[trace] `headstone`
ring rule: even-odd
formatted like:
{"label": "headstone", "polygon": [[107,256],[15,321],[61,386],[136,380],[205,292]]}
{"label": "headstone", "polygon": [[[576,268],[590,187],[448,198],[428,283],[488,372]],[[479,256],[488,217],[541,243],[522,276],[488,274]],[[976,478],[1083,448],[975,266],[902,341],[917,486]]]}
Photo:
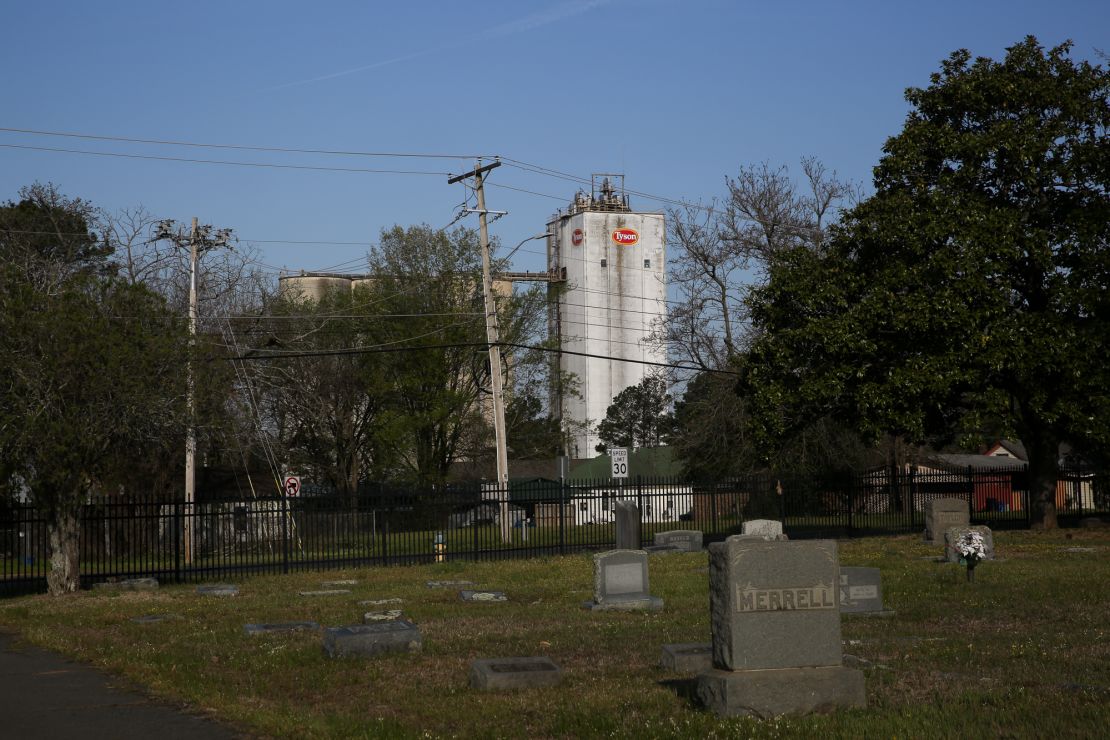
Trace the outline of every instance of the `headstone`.
{"label": "headstone", "polygon": [[144,615],[131,618],[132,622],[140,624],[148,624],[159,623],[165,621],[179,619],[179,615],[167,614],[161,615]]}
{"label": "headstone", "polygon": [[352,592],[348,589],[329,589],[325,590],[318,590],[302,591],[298,592],[299,596],[310,597],[330,596],[348,594]]}
{"label": "headstone", "polygon": [[692,552],[702,551],[703,541],[703,532],[695,530],[672,530],[670,531],[654,533],[654,546],[671,546],[683,551]]}
{"label": "headstone", "polygon": [[950,498],[940,498],[929,501],[926,513],[926,522],[925,539],[935,544],[940,544],[944,542],[944,534],[949,527],[961,526],[965,527],[969,525],[970,519],[968,502],[964,499]]}
{"label": "headstone", "polygon": [[426,584],[428,588],[456,588],[475,585],[472,581],[464,580],[435,580],[431,581],[427,581]]}
{"label": "headstone", "polygon": [[393,621],[401,618],[402,610],[398,609],[391,609],[382,611],[372,611],[364,613],[363,618],[363,623],[368,624],[385,621]]}
{"label": "headstone", "polygon": [[203,595],[225,597],[230,597],[238,595],[239,590],[237,586],[229,584],[212,584],[210,585],[201,585],[196,588],[196,594]]}
{"label": "headstone", "polygon": [[114,581],[107,581],[94,584],[94,589],[102,589],[126,591],[142,591],[155,590],[159,588],[159,581],[155,578],[133,578]]}
{"label": "headstone", "polygon": [[341,580],[324,581],[320,585],[325,588],[330,588],[357,585],[358,581],[354,579],[345,579]]}
{"label": "headstone", "polygon": [[641,513],[635,501],[627,500],[619,500],[614,503],[615,525],[615,550],[638,550],[641,546]]}
{"label": "headstone", "polygon": [[324,629],[323,647],[325,654],[332,658],[351,656],[374,656],[390,652],[414,652],[422,649],[422,636],[417,626],[406,620],[396,620],[367,624],[338,627]]}
{"label": "headstone", "polygon": [[955,546],[958,541],[966,532],[975,531],[981,534],[985,547],[985,552],[983,560],[995,560],[995,555],[992,532],[987,526],[977,526],[964,525],[950,527],[944,532],[945,560],[950,563],[958,563],[963,556],[958,551]]}
{"label": "headstone", "polygon": [[585,603],[584,607],[593,610],[662,610],[663,600],[650,595],[648,576],[648,554],[642,550],[615,550],[594,555],[594,601]]}
{"label": "headstone", "polygon": [[799,541],[759,541],[732,538],[710,545],[710,592],[713,668],[699,675],[697,694],[706,706],[721,716],[752,714],[761,717],[826,710],[840,706],[866,706],[862,672],[842,666],[839,596],[839,568],[836,542],[829,540]]}
{"label": "headstone", "polygon": [[756,519],[743,522],[741,531],[742,535],[751,535],[763,537],[766,540],[782,540],[787,539],[783,532],[782,522],[777,520],[761,519]]}
{"label": "headstone", "polygon": [[393,598],[389,598],[370,600],[363,600],[358,602],[358,606],[383,606],[391,604],[399,604],[403,603],[402,599],[394,597]]}
{"label": "headstone", "polygon": [[879,615],[890,615],[894,613],[884,608],[882,600],[881,574],[878,568],[840,566],[840,613]]}
{"label": "headstone", "polygon": [[479,659],[471,662],[469,678],[471,687],[480,690],[502,690],[535,688],[556,685],[562,680],[563,674],[562,669],[547,657],[515,657],[513,658]]}
{"label": "headstone", "polygon": [[662,668],[676,672],[691,673],[699,673],[712,669],[712,643],[685,643],[681,644],[663,644],[660,664]]}
{"label": "headstone", "polygon": [[272,623],[266,623],[248,624],[244,625],[244,631],[247,635],[254,636],[269,634],[277,634],[307,631],[314,631],[320,628],[318,623],[310,621],[302,621],[300,622]]}
{"label": "headstone", "polygon": [[508,601],[506,593],[498,591],[486,591],[460,590],[459,595],[461,600],[471,602],[503,602]]}

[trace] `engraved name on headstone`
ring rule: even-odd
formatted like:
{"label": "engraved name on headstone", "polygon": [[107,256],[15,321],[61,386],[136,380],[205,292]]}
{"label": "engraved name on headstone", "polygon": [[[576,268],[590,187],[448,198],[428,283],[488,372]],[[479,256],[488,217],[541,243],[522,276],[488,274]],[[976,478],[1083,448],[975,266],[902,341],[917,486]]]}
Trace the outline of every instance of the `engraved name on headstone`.
{"label": "engraved name on headstone", "polygon": [[654,533],[654,546],[671,546],[683,551],[694,552],[701,551],[703,543],[703,532],[696,530],[673,530]]}

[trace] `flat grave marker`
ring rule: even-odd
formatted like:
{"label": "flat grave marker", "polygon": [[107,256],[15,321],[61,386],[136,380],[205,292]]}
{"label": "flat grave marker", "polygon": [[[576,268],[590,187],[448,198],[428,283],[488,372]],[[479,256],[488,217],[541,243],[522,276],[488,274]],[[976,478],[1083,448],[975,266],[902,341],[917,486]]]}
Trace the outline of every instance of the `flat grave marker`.
{"label": "flat grave marker", "polygon": [[461,590],[458,595],[462,601],[471,602],[504,602],[508,601],[508,597],[504,592],[496,591],[487,591]]}
{"label": "flat grave marker", "polygon": [[136,591],[145,591],[156,590],[160,587],[157,578],[131,578],[114,581],[107,581],[94,584],[94,589],[103,590]]}
{"label": "flat grave marker", "polygon": [[402,614],[402,610],[398,609],[392,609],[380,611],[370,611],[363,614],[363,623],[366,624],[385,621],[393,621],[401,618]]}
{"label": "flat grave marker", "polygon": [[358,606],[383,606],[393,604],[400,604],[404,601],[400,598],[392,597],[394,598],[389,598],[366,600],[358,601]]}
{"label": "flat grave marker", "polygon": [[343,579],[339,580],[321,581],[321,586],[325,588],[329,588],[358,585],[358,581],[355,579]]}
{"label": "flat grave marker", "polygon": [[320,626],[318,623],[311,621],[301,621],[297,622],[273,623],[257,623],[244,625],[244,632],[250,636],[256,636],[270,634],[285,634],[299,632],[319,630]]}
{"label": "flat grave marker", "polygon": [[663,644],[660,664],[662,668],[676,672],[691,673],[699,673],[712,669],[712,643],[681,643],[677,644]]}
{"label": "flat grave marker", "polygon": [[557,685],[563,678],[563,670],[547,657],[511,657],[509,658],[479,659],[471,662],[469,674],[470,687],[479,690],[504,690],[537,688]]}
{"label": "flat grave marker", "polygon": [[426,582],[426,587],[436,589],[443,588],[458,588],[475,585],[472,581],[466,580],[432,580]]}
{"label": "flat grave marker", "polygon": [[348,589],[328,589],[324,590],[316,590],[302,591],[298,592],[298,595],[304,597],[321,597],[348,594],[352,592]]}
{"label": "flat grave marker", "polygon": [[682,551],[691,552],[701,551],[703,547],[703,532],[696,530],[672,530],[654,533],[653,542],[655,546],[672,546]]}
{"label": "flat grave marker", "polygon": [[333,658],[352,656],[370,657],[392,652],[415,652],[422,649],[422,638],[419,628],[408,620],[400,619],[369,624],[353,625],[324,629],[323,648],[326,655]]}
{"label": "flat grave marker", "polygon": [[238,586],[230,584],[208,584],[196,586],[196,594],[201,595],[223,597],[233,597],[238,595],[239,591]]}

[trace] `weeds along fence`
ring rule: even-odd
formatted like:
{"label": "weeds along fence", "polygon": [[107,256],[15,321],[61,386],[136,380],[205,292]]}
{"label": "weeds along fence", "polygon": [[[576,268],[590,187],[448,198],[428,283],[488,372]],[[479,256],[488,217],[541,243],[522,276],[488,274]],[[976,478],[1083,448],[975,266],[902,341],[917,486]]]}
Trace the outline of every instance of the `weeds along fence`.
{"label": "weeds along fence", "polygon": [[[222,500],[201,500],[195,504],[130,496],[98,498],[81,506],[79,536],[82,585],[123,578],[154,577],[165,583],[213,581],[251,573],[277,573],[371,565],[386,565],[541,556],[614,547],[614,503],[622,499],[635,500],[641,513],[641,545],[651,545],[654,533],[677,529],[698,529],[711,541],[739,532],[744,519],[779,518],[791,539],[922,532],[928,501],[946,496],[966,499],[974,522],[996,528],[1027,528],[1030,510],[1026,471],[1007,470],[924,473],[881,470],[862,475],[794,476],[753,475],[706,483],[664,478],[511,482],[507,489],[478,484],[425,490],[369,485],[347,498],[316,486],[299,498],[268,497]],[[31,503],[0,505],[0,595],[43,591],[49,563],[47,524],[43,514]],[[1062,520],[1110,513],[1110,479],[1104,474],[1065,472],[1059,479],[1056,504]]]}

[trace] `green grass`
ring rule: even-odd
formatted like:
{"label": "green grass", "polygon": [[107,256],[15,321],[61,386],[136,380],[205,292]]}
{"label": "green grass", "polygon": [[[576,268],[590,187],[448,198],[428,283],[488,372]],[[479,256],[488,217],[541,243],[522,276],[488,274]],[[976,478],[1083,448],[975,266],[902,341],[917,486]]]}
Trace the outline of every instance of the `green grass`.
{"label": "green grass", "polygon": [[[880,567],[890,618],[843,617],[844,651],[866,661],[868,709],[772,720],[721,719],[696,707],[686,697],[689,677],[658,668],[661,644],[710,640],[705,553],[651,557],[651,592],[665,600],[665,611],[654,613],[589,612],[579,607],[592,593],[592,564],[588,555],[492,562],[356,569],[240,579],[241,595],[233,599],[204,598],[185,585],[147,593],[86,592],[63,598],[26,597],[0,602],[0,625],[20,631],[29,641],[105,668],[145,686],[156,695],[187,702],[257,735],[300,738],[417,736],[508,737],[1104,737],[1110,717],[1110,533],[1093,529],[1049,532],[995,532],[999,561],[981,564],[971,585],[960,567],[928,560],[940,550],[910,536],[840,542],[841,564]],[[404,614],[418,623],[424,636],[423,653],[371,659],[326,660],[317,633],[247,638],[244,623],[313,620],[327,626],[357,623],[363,610],[357,600],[402,597]],[[530,692],[491,694],[472,691],[467,684],[468,663],[478,657],[547,655],[566,669],[561,686]],[[427,589],[425,580],[468,579],[483,587],[508,592],[510,603],[463,604],[454,591]],[[338,578],[359,579],[350,595],[302,599],[295,593]],[[146,625],[133,623],[131,617],[170,613],[180,618]],[[1091,552],[1066,552],[1071,547],[1094,548]]]}

